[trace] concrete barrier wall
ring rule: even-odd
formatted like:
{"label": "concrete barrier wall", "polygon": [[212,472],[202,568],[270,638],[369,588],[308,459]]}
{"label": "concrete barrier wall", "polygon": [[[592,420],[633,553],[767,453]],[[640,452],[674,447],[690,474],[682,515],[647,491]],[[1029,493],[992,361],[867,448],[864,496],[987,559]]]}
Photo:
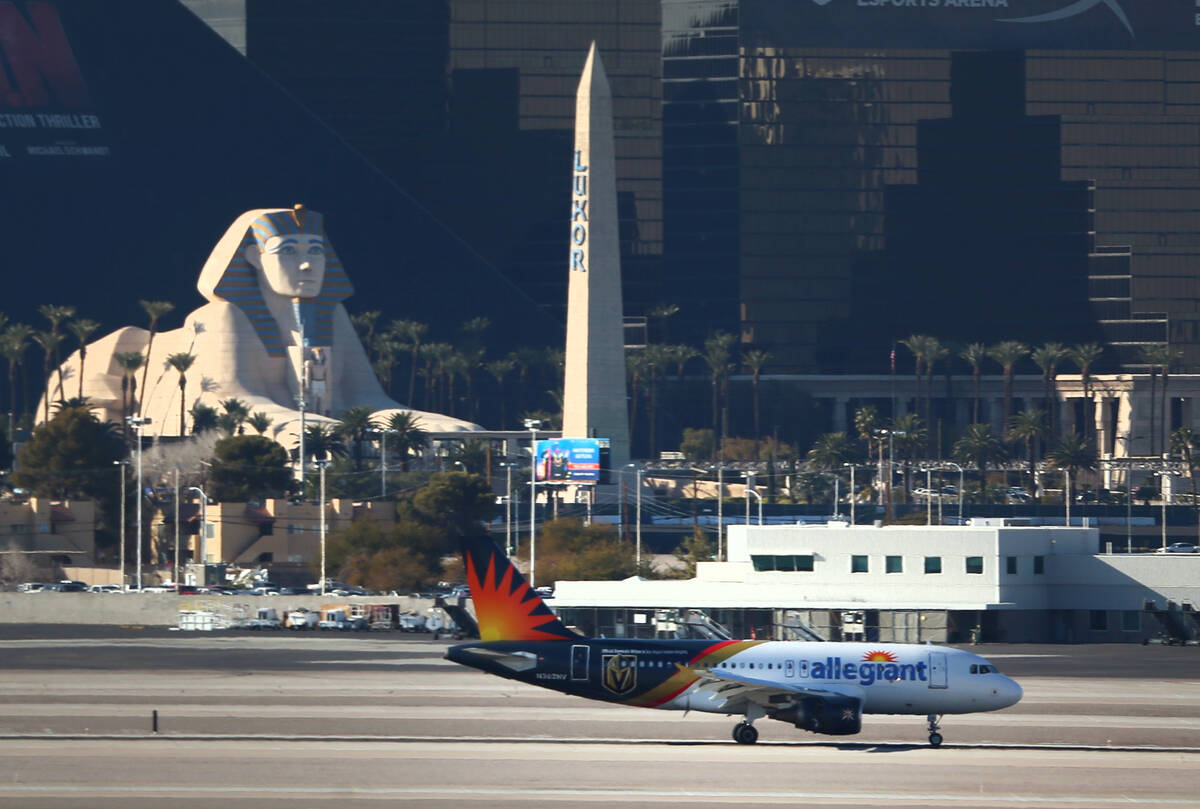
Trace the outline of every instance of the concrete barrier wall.
{"label": "concrete barrier wall", "polygon": [[238,596],[180,596],[166,593],[126,594],[62,593],[32,593],[0,592],[0,624],[58,624],[176,626],[180,609],[204,610],[231,617],[237,614],[254,617],[260,607],[274,607],[282,619],[285,611],[303,607],[316,611],[324,605],[359,604],[377,604],[398,605],[400,612],[422,612],[432,606],[432,600],[406,597]]}

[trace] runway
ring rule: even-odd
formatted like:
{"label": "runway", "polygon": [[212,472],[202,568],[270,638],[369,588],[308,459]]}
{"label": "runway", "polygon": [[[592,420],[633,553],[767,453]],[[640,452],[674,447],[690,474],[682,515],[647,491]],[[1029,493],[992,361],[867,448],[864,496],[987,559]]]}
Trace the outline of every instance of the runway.
{"label": "runway", "polygon": [[41,638],[36,632],[0,634],[0,807],[161,807],[286,807],[376,806],[389,801],[411,806],[740,806],[755,804],[829,806],[1101,807],[1118,805],[1200,807],[1193,769],[1200,763],[1200,680],[1194,679],[1200,648],[1118,646],[978,647],[1023,684],[1026,698],[1008,711],[945,718],[943,748],[928,749],[921,717],[866,716],[863,733],[853,737],[819,737],[770,720],[759,721],[760,744],[741,747],[730,740],[733,718],[638,709],[588,702],[463,669],[440,659],[447,642],[400,635],[237,635],[88,631]]}

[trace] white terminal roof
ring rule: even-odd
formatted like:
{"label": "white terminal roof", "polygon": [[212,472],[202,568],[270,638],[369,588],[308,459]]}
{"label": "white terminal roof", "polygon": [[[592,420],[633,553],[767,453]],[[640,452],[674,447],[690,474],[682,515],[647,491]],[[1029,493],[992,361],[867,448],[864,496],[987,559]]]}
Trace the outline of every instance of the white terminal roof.
{"label": "white terminal roof", "polygon": [[696,579],[686,580],[558,581],[555,588],[554,607],[869,609],[890,610],[1101,609],[1142,609],[1145,600],[1200,603],[1200,554],[1099,554],[1099,534],[1096,528],[1012,526],[981,521],[966,526],[849,526],[843,523],[811,525],[729,526],[727,562],[699,563]]}

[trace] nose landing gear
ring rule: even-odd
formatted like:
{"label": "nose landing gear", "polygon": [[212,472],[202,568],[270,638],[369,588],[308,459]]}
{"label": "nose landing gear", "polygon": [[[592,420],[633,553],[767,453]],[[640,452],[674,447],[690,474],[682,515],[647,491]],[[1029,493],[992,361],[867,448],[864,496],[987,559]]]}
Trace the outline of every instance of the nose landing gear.
{"label": "nose landing gear", "polygon": [[929,734],[929,742],[932,747],[939,747],[943,741],[942,735],[938,732],[940,729],[939,721],[942,716],[930,713],[927,717]]}

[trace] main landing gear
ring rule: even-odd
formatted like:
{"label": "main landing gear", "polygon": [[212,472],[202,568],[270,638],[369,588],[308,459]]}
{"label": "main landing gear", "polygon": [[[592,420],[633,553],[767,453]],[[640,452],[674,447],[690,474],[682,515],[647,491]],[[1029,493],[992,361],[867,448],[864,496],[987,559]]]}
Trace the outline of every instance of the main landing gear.
{"label": "main landing gear", "polygon": [[932,747],[939,747],[943,741],[942,735],[938,732],[940,729],[939,721],[941,717],[935,714],[930,714],[927,716],[929,735],[929,742]]}
{"label": "main landing gear", "polygon": [[758,731],[748,722],[741,722],[734,727],[732,736],[735,741],[740,744],[755,744],[758,738]]}

